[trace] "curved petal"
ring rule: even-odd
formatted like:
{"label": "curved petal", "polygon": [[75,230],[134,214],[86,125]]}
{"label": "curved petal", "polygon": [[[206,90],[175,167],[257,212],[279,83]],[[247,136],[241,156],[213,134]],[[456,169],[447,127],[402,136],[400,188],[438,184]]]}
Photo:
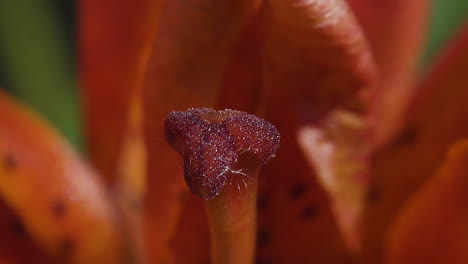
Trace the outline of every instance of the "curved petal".
{"label": "curved petal", "polygon": [[113,207],[107,197],[105,188],[97,179],[97,175],[86,166],[60,137],[33,114],[23,109],[3,93],[0,96],[0,195],[19,217],[33,237],[47,253],[53,256],[61,262],[84,263],[123,263],[128,254],[123,247],[124,242]]}
{"label": "curved petal", "polygon": [[115,185],[116,191],[116,198],[120,209],[130,230],[132,245],[136,251],[141,252],[139,256],[145,255],[142,234],[142,208],[141,204],[146,190],[145,152],[142,128],[143,115],[142,111],[141,92],[143,79],[151,49],[151,44],[156,32],[159,13],[164,0],[137,0],[133,1],[86,0],[80,2],[81,75],[86,114],[86,124],[90,154],[94,164],[107,181]]}
{"label": "curved petal", "polygon": [[158,32],[153,47],[153,51],[144,85],[145,138],[147,143],[148,155],[148,210],[147,222],[151,258],[157,261],[171,261],[172,257],[168,249],[167,244],[176,233],[178,223],[184,202],[183,194],[187,191],[183,178],[182,166],[178,156],[169,146],[164,139],[163,126],[169,112],[176,110],[184,110],[194,107],[211,107],[215,106],[231,54],[243,30],[258,7],[258,1],[243,0],[230,1],[208,0],[199,1],[183,0],[167,1],[163,9]]}
{"label": "curved petal", "polygon": [[118,174],[117,165],[126,131],[130,99],[135,91],[141,84],[151,46],[151,42],[155,34],[158,14],[162,0],[137,0],[133,1],[117,0],[85,0],[79,1],[80,15],[80,78],[82,82],[82,89],[85,106],[88,147],[94,164],[107,181],[113,182]]}
{"label": "curved petal", "polygon": [[369,206],[365,221],[367,258],[369,263],[378,263],[382,253],[382,237],[385,237],[388,227],[394,217],[411,194],[417,188],[440,166],[445,152],[449,146],[460,139],[468,136],[468,107],[466,103],[468,78],[466,71],[468,64],[468,27],[452,48],[442,58],[422,85],[418,90],[418,95],[407,112],[403,128],[390,142],[374,156],[373,181],[369,196]]}
{"label": "curved petal", "polygon": [[375,60],[381,72],[381,93],[380,100],[375,101],[379,116],[377,119],[376,132],[377,141],[381,144],[396,132],[407,106],[415,91],[413,84],[417,78],[417,68],[426,34],[427,21],[429,17],[429,11],[430,1],[422,0],[407,1],[403,0],[347,0],[361,25],[366,36],[369,41]]}
{"label": "curved petal", "polygon": [[2,239],[0,241],[0,264],[28,264],[30,263],[47,264],[55,263],[49,258],[48,258],[39,246],[25,230],[22,222],[8,206],[2,201],[0,201],[0,235]]}
{"label": "curved petal", "polygon": [[455,144],[450,150],[438,173],[431,177],[421,190],[414,194],[397,219],[390,230],[389,237],[388,255],[385,263],[392,264],[428,263],[426,264],[450,263],[457,264],[468,263],[468,214],[466,208],[468,181],[468,139]]}
{"label": "curved petal", "polygon": [[[357,249],[359,242],[358,226],[364,192],[366,188],[366,162],[362,158],[368,151],[355,156],[344,132],[334,128],[340,127],[347,131],[355,131],[353,140],[367,148],[369,139],[366,135],[369,125],[366,119],[368,101],[372,93],[377,76],[371,55],[361,31],[344,1],[291,0],[269,0],[266,6],[264,22],[265,28],[264,74],[267,110],[267,119],[278,127],[282,136],[281,146],[278,155],[264,171],[268,180],[261,189],[271,201],[267,208],[260,211],[260,225],[270,241],[260,247],[260,257],[286,260],[290,263],[344,263],[349,257],[338,232],[342,232],[348,247]],[[316,167],[318,183],[310,166]],[[329,157],[326,162],[321,161],[320,157]],[[352,170],[341,169],[352,165]],[[357,190],[351,193],[348,189]]]}

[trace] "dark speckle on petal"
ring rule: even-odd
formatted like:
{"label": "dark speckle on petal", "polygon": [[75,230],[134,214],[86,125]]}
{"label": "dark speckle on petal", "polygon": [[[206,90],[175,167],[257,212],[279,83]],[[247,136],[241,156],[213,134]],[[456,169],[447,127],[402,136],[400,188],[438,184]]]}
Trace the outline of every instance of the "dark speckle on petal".
{"label": "dark speckle on petal", "polygon": [[265,209],[270,205],[271,199],[269,193],[264,192],[266,193],[261,193],[258,198],[257,204],[257,208],[260,210],[264,210]]}
{"label": "dark speckle on petal", "polygon": [[3,157],[2,166],[3,164],[4,169],[8,170],[12,170],[16,168],[17,167],[17,163],[15,158],[11,155],[8,155],[7,153],[7,155]]}
{"label": "dark speckle on petal", "polygon": [[414,143],[417,139],[419,135],[417,130],[416,127],[412,126],[410,126],[401,131],[394,140],[393,143],[394,146],[400,146]]}
{"label": "dark speckle on petal", "polygon": [[57,200],[52,203],[52,212],[55,217],[59,218],[63,217],[66,213],[66,206],[61,200]]}
{"label": "dark speckle on petal", "polygon": [[12,222],[11,228],[14,233],[20,236],[25,236],[27,233],[25,228],[21,220],[17,218],[15,218]]}
{"label": "dark speckle on petal", "polygon": [[381,189],[377,186],[370,186],[370,187],[367,193],[366,198],[367,203],[370,205],[377,203],[380,199],[381,195]]}
{"label": "dark speckle on petal", "polygon": [[258,233],[257,241],[257,245],[260,247],[262,247],[266,246],[270,243],[272,238],[270,233],[264,230],[260,230]]}
{"label": "dark speckle on petal", "polygon": [[59,253],[60,257],[63,261],[67,262],[71,260],[76,247],[76,245],[74,241],[72,239],[68,238],[65,238],[61,240],[59,246]]}
{"label": "dark speckle on petal", "polygon": [[303,183],[296,183],[291,189],[289,193],[290,198],[294,200],[298,199],[302,197],[303,197],[307,190],[307,188],[305,184]]}
{"label": "dark speckle on petal", "polygon": [[316,205],[314,204],[309,204],[309,205],[305,207],[302,211],[300,215],[301,219],[306,220],[310,220],[314,218],[314,216],[316,216],[318,212],[318,209]]}
{"label": "dark speckle on petal", "polygon": [[258,264],[273,264],[273,262],[270,258],[262,257],[257,257],[256,262]]}

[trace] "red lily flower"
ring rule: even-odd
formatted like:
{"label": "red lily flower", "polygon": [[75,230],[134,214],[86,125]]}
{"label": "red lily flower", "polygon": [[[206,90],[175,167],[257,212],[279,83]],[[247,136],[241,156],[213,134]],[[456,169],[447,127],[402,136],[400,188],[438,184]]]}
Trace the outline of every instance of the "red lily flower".
{"label": "red lily flower", "polygon": [[[0,263],[289,263],[464,263],[468,261],[468,215],[464,207],[468,152],[468,108],[463,102],[468,95],[463,86],[468,81],[464,74],[468,61],[468,31],[464,31],[424,80],[417,80],[416,62],[424,35],[428,1],[312,0],[221,1],[217,0],[132,1],[84,0],[80,2],[80,69],[87,121],[86,125],[92,166],[86,165],[51,128],[6,95],[0,95],[0,193],[3,203],[0,207],[3,218],[28,235],[19,238],[6,229],[0,231],[12,245],[0,245]],[[206,201],[192,195],[184,182],[182,160],[165,140],[164,122],[171,111],[183,111],[193,107],[232,108],[258,115],[275,125],[281,134],[281,145],[275,157],[259,173],[257,198],[256,185],[246,182],[245,188],[252,191],[232,196],[228,185],[220,195]],[[198,117],[209,125],[222,117]],[[246,173],[256,180],[258,167]],[[29,257],[20,254],[24,250],[32,253]],[[234,128],[229,133],[243,133]]]}

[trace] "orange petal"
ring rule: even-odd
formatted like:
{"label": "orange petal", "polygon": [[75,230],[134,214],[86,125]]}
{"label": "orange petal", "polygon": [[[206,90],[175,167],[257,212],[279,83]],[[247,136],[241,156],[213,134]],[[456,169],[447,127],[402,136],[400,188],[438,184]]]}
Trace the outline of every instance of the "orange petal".
{"label": "orange petal", "polygon": [[360,244],[361,240],[360,227],[361,215],[363,214],[365,205],[365,196],[367,192],[368,182],[368,163],[367,161],[370,149],[370,143],[365,141],[367,138],[370,141],[365,123],[356,116],[344,111],[337,111],[321,126],[310,126],[302,127],[298,133],[298,138],[299,144],[306,157],[310,163],[315,165],[316,172],[323,187],[329,193],[337,223],[339,226],[349,248],[356,252],[360,250]]}
{"label": "orange petal", "polygon": [[463,138],[468,136],[468,107],[466,103],[468,78],[466,71],[468,64],[468,27],[458,41],[443,57],[420,88],[418,96],[406,114],[407,118],[403,122],[404,126],[400,133],[376,155],[373,173],[375,180],[369,194],[369,207],[365,222],[367,236],[365,245],[368,250],[367,257],[369,263],[378,263],[382,253],[382,239],[385,235],[389,224],[413,191],[417,188],[440,166],[446,150],[451,144]]}
{"label": "orange petal", "polygon": [[261,66],[262,65],[260,47],[261,43],[260,38],[259,19],[257,15],[243,31],[241,38],[238,42],[230,59],[228,68],[224,78],[222,88],[217,105],[217,109],[235,109],[252,113],[258,110],[260,105],[262,73]]}
{"label": "orange petal", "polygon": [[181,215],[177,232],[170,244],[174,255],[175,263],[180,264],[203,264],[210,263],[210,241],[208,225],[202,199],[197,196],[188,193],[187,201],[184,205],[184,209]]}
{"label": "orange petal", "polygon": [[86,166],[60,137],[31,112],[24,110],[4,94],[0,94],[0,195],[24,223],[26,228],[46,252],[56,258],[61,262],[86,263],[123,263],[127,253],[123,248],[123,241],[112,206],[109,201],[104,187],[97,179],[97,175]]}
{"label": "orange petal", "polygon": [[381,143],[386,140],[396,132],[408,103],[415,91],[413,84],[417,77],[418,64],[426,34],[426,28],[428,20],[430,0],[415,0],[411,1],[401,0],[348,0],[351,7],[363,29],[365,34],[368,39],[376,62],[381,72],[381,79],[382,93],[375,103],[380,115],[376,120],[376,134],[377,140]]}
{"label": "orange petal", "polygon": [[146,180],[147,182],[146,163],[146,149],[143,132],[143,122],[142,103],[139,96],[135,96],[130,103],[128,114],[128,121],[127,126],[124,131],[124,137],[121,152],[118,158],[116,167],[118,174],[113,187],[114,197],[122,216],[124,223],[128,229],[128,238],[129,244],[138,257],[135,261],[145,263],[147,257],[144,232],[144,206],[142,206],[147,191]]}
{"label": "orange petal", "polygon": [[[302,0],[287,1],[283,0],[270,0],[266,9],[265,64],[266,70],[267,94],[270,100],[294,102],[296,104],[295,111],[301,113],[301,120],[310,120],[315,121],[321,119],[329,112],[336,107],[347,107],[353,110],[361,110],[367,105],[360,105],[357,101],[356,95],[359,91],[368,97],[376,80],[376,69],[369,49],[362,33],[358,25],[345,2],[336,0],[332,1]],[[283,94],[274,91],[279,89]]]}
{"label": "orange petal", "polygon": [[48,258],[37,244],[26,231],[22,222],[8,206],[2,201],[0,201],[0,235],[2,239],[0,241],[0,264],[28,264],[32,263],[45,264],[50,264],[55,262]]}
{"label": "orange petal", "polygon": [[175,110],[185,110],[192,107],[211,107],[215,106],[231,54],[240,36],[241,32],[258,7],[258,2],[246,0],[238,1],[221,1],[217,0],[189,1],[168,1],[163,10],[160,21],[158,33],[153,46],[153,52],[145,82],[144,97],[145,131],[148,153],[148,173],[149,177],[147,202],[149,210],[147,221],[150,250],[153,261],[172,261],[167,244],[175,234],[184,201],[181,197],[187,190],[183,179],[182,164],[177,154],[169,147],[164,138],[163,125],[169,112]]}
{"label": "orange petal", "polygon": [[390,230],[388,256],[385,263],[406,264],[414,263],[441,264],[445,263],[458,264],[468,263],[468,214],[466,206],[468,199],[468,139],[457,143],[450,150],[438,173],[429,179],[418,192],[413,195],[409,202],[402,211]]}
{"label": "orange petal", "polygon": [[[268,180],[262,190],[270,195],[271,204],[260,212],[260,224],[271,241],[260,247],[260,257],[278,259],[293,263],[342,263],[350,259],[339,234],[340,230],[349,247],[358,248],[358,222],[366,183],[365,162],[349,148],[357,144],[367,147],[368,136],[364,136],[368,126],[365,116],[367,105],[375,83],[377,73],[363,34],[344,1],[270,0],[267,4],[265,18],[265,49],[264,74],[267,97],[267,119],[278,127],[283,139],[276,159],[265,170]],[[333,128],[340,127],[355,131],[355,143],[348,144],[345,133]],[[315,137],[310,133],[301,133],[305,129],[313,129],[319,137]],[[328,162],[321,162],[314,157],[329,157]],[[341,168],[352,166],[359,169],[347,171]],[[320,144],[329,144],[332,148],[321,148]],[[317,176],[310,168],[317,165]],[[352,194],[346,190],[351,188],[358,190]]]}
{"label": "orange petal", "polygon": [[157,18],[162,0],[137,0],[133,1],[119,0],[115,1],[107,0],[86,0],[80,2],[80,70],[85,106],[87,134],[92,161],[102,175],[109,181],[115,179],[117,172],[116,165],[123,141],[125,128],[127,124],[128,110],[131,96],[141,84],[151,46],[151,42],[155,34]]}
{"label": "orange petal", "polygon": [[146,190],[145,154],[142,127],[142,111],[141,92],[144,75],[149,57],[152,41],[155,35],[159,15],[163,0],[110,1],[106,0],[80,1],[81,17],[80,35],[82,59],[81,68],[84,96],[86,107],[86,121],[90,152],[95,165],[108,181],[116,185],[116,198],[127,225],[130,229],[132,244],[141,256],[145,255],[143,249],[141,204]]}

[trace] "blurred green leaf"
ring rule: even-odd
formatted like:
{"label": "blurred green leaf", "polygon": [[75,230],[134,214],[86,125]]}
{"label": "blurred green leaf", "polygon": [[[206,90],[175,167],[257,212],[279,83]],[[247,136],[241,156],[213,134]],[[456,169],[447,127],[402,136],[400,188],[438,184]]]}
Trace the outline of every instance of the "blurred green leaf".
{"label": "blurred green leaf", "polygon": [[73,144],[81,146],[82,138],[79,119],[80,119],[77,95],[75,70],[76,70],[75,60],[70,47],[65,25],[59,11],[56,2],[47,0],[1,0],[0,5],[0,45],[6,77],[11,89],[18,97],[38,111],[56,125]]}
{"label": "blurred green leaf", "polygon": [[468,22],[467,18],[468,16],[468,0],[432,0],[433,4],[431,17],[429,25],[430,29],[425,51],[422,60],[422,67],[426,68],[431,65],[432,61],[437,55],[460,29],[460,27],[465,21]]}

